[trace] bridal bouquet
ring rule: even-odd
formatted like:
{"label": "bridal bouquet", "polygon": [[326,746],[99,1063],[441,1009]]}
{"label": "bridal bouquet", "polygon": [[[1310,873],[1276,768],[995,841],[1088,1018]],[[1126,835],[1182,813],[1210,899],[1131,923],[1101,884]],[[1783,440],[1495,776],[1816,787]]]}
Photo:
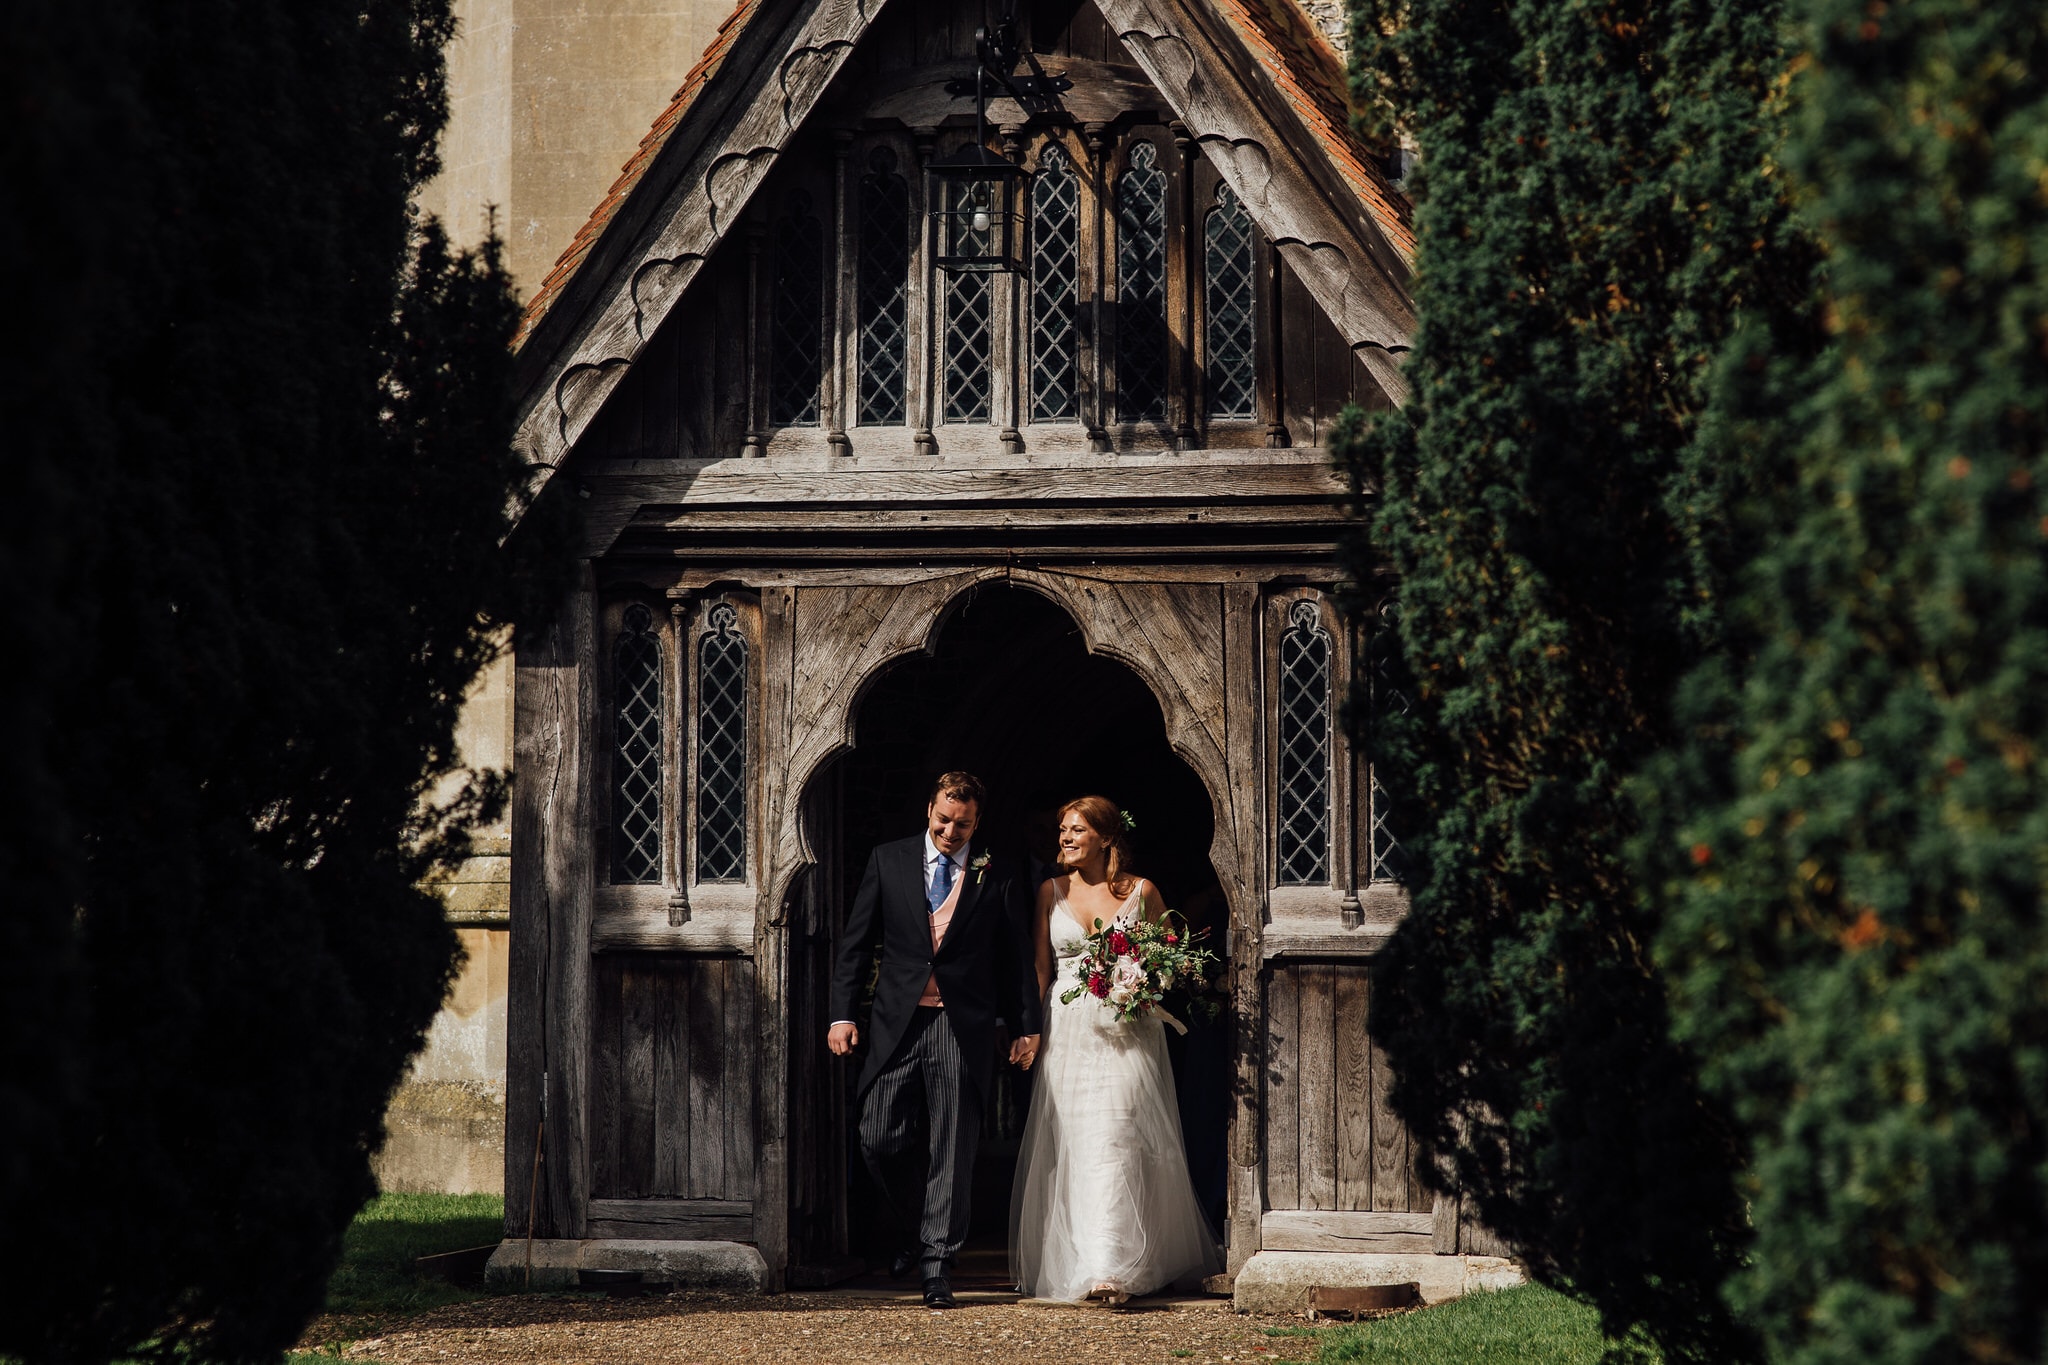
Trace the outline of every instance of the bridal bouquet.
{"label": "bridal bouquet", "polygon": [[1127,1023],[1151,1012],[1182,1034],[1187,1027],[1160,1005],[1168,992],[1178,989],[1188,994],[1192,1008],[1212,1019],[1218,1010],[1208,977],[1218,961],[1213,953],[1197,945],[1207,930],[1193,932],[1169,919],[1126,926],[1109,926],[1087,937],[1087,949],[1078,957],[1076,984],[1061,995],[1061,1003],[1071,1003],[1085,993],[1095,996]]}

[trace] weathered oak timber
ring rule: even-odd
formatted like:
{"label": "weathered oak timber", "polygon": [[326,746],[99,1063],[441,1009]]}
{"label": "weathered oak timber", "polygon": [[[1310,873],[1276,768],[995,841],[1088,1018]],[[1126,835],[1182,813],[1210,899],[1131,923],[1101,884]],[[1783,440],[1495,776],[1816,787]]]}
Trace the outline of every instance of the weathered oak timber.
{"label": "weathered oak timber", "polygon": [[1261,1221],[1261,1243],[1268,1250],[1399,1254],[1431,1254],[1434,1250],[1434,1219],[1430,1213],[1403,1213],[1276,1210],[1265,1214]]}
{"label": "weathered oak timber", "polygon": [[1330,1210],[1337,1207],[1337,1095],[1333,968],[1324,964],[1308,964],[1298,969],[1297,1064],[1301,1142],[1300,1175],[1300,1204],[1306,1210]]}
{"label": "weathered oak timber", "polygon": [[1367,972],[1348,966],[1333,970],[1334,1079],[1336,1136],[1335,1143],[1336,1179],[1334,1209],[1347,1211],[1372,1209],[1373,1145],[1374,1112],[1365,1101],[1371,1094],[1372,1067],[1368,1035],[1363,1027],[1370,993]]}
{"label": "weathered oak timber", "polygon": [[582,1235],[589,1168],[587,1113],[592,1014],[588,982],[594,818],[590,789],[590,732],[595,720],[595,578],[586,566],[554,624],[516,639],[514,668],[515,758],[511,837],[536,873],[514,879],[508,1037],[507,1227],[518,1236],[526,1233],[534,1135],[545,1124],[541,1155],[540,1206],[532,1211],[536,1234],[568,1238]]}
{"label": "weathered oak timber", "polygon": [[593,1199],[588,1226],[591,1237],[754,1242],[753,1206],[750,1201],[699,1199],[632,1199]]}
{"label": "weathered oak timber", "polygon": [[1260,593],[1256,585],[1239,581],[1220,584],[1223,748],[1232,799],[1217,812],[1218,843],[1227,821],[1235,848],[1232,879],[1224,883],[1231,907],[1232,949],[1229,980],[1234,1028],[1227,1156],[1227,1210],[1231,1232],[1225,1270],[1233,1275],[1258,1249],[1256,1230],[1265,1205],[1262,1184],[1263,1121],[1260,1070],[1265,1046],[1261,982],[1262,890],[1269,882],[1264,835],[1268,809],[1261,727],[1262,655],[1260,636]]}

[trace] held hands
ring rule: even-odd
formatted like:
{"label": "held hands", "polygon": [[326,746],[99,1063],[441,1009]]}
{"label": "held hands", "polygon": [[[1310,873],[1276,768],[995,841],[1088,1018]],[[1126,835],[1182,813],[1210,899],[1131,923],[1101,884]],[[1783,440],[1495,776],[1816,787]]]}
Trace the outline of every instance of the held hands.
{"label": "held hands", "polygon": [[840,1022],[832,1025],[828,1034],[828,1048],[835,1056],[849,1056],[859,1044],[859,1030],[853,1022]]}
{"label": "held hands", "polygon": [[1009,1062],[1027,1071],[1032,1067],[1038,1053],[1041,1035],[1027,1035],[1015,1039],[1011,1044],[1009,1051]]}

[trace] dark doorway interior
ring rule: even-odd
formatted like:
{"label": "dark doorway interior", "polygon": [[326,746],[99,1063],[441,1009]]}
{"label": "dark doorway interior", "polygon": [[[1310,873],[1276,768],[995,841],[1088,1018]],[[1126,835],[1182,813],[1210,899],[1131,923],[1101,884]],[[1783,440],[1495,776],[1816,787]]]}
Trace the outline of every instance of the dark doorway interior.
{"label": "dark doorway interior", "polygon": [[[1074,796],[1098,792],[1132,813],[1139,870],[1159,887],[1169,906],[1208,926],[1220,953],[1224,904],[1208,855],[1213,833],[1212,803],[1200,780],[1167,742],[1161,709],[1146,684],[1120,662],[1088,652],[1074,620],[1047,599],[1023,589],[983,588],[955,609],[932,654],[901,661],[877,680],[859,708],[854,750],[840,760],[843,895],[849,904],[871,846],[921,831],[929,783],[942,771],[965,768],[981,777],[991,793],[976,846],[1031,861],[1039,876],[1050,875],[1057,807]],[[1185,1138],[1197,1190],[1220,1231],[1223,1207],[1228,1044],[1220,1027],[1197,1027],[1185,1040],[1171,1034]],[[1029,1100],[1028,1077],[1005,1066],[986,1108],[974,1203],[975,1245],[988,1249],[1004,1242],[1017,1146]],[[852,1251],[874,1257],[882,1249],[862,1246],[858,1230],[879,1225],[859,1155],[849,1150]]]}

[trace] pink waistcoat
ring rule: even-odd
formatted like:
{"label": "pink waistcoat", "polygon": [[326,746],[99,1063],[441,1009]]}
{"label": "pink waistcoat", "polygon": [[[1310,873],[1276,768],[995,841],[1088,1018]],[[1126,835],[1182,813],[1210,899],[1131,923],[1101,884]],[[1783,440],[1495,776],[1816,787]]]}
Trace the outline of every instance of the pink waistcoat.
{"label": "pink waistcoat", "polygon": [[[956,876],[949,895],[936,912],[930,914],[930,928],[933,950],[936,955],[958,904],[962,889],[967,879],[966,871],[962,870]],[[944,1007],[935,972],[928,980],[917,1003],[921,1006]]]}

